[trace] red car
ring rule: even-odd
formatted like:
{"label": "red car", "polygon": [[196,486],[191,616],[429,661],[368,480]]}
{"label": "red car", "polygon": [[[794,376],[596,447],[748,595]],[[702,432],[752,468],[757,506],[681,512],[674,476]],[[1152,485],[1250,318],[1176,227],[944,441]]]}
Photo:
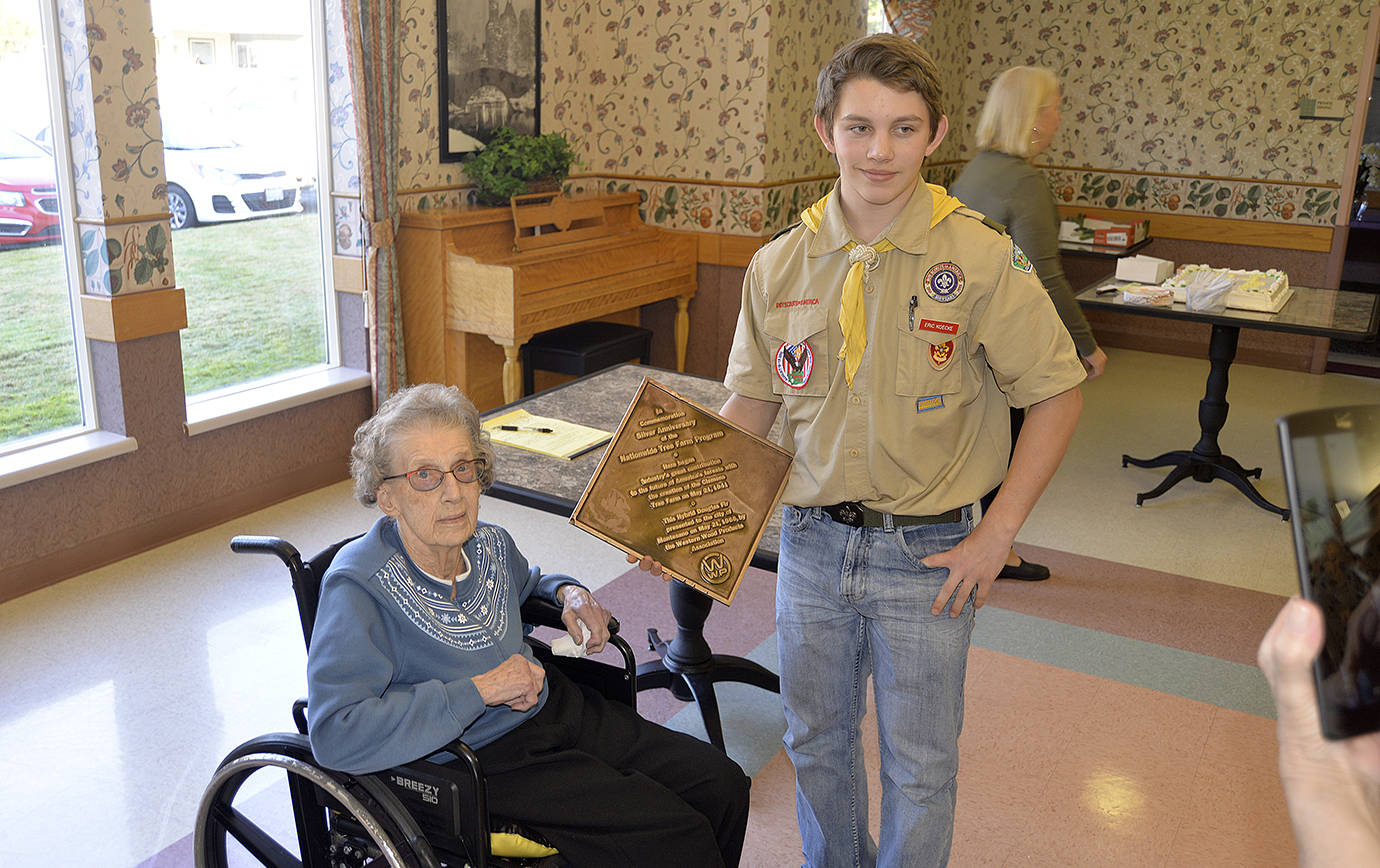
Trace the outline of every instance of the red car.
{"label": "red car", "polygon": [[57,190],[53,157],[33,142],[8,129],[0,129],[0,246],[56,240],[60,234]]}

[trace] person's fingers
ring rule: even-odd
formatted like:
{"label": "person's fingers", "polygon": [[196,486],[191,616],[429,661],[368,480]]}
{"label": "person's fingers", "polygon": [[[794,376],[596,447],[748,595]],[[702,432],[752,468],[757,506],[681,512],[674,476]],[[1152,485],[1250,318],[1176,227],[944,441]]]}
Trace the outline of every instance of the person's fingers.
{"label": "person's fingers", "polygon": [[1270,685],[1276,703],[1281,731],[1292,733],[1316,733],[1320,731],[1316,689],[1312,672],[1312,664],[1322,646],[1323,638],[1323,624],[1320,610],[1313,604],[1297,597],[1287,602],[1262,641],[1258,654],[1258,661]]}

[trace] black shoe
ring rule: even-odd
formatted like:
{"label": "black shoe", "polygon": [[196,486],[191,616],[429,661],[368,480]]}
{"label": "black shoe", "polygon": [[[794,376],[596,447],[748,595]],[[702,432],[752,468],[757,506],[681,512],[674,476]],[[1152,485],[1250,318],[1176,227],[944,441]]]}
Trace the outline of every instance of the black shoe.
{"label": "black shoe", "polygon": [[1030,562],[1021,558],[1018,565],[1003,565],[998,575],[997,579],[1010,579],[1026,581],[1041,581],[1049,578],[1051,574],[1048,568],[1042,565]]}

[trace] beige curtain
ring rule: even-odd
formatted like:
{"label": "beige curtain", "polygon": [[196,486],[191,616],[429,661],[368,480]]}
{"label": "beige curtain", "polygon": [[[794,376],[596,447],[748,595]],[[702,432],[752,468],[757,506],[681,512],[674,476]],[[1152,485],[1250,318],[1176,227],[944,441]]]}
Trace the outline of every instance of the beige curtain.
{"label": "beige curtain", "polygon": [[365,301],[370,328],[370,356],[375,406],[406,384],[399,282],[394,243],[398,211],[396,189],[396,138],[393,124],[398,72],[398,20],[395,0],[342,0],[355,109],[359,158],[361,218],[365,235]]}

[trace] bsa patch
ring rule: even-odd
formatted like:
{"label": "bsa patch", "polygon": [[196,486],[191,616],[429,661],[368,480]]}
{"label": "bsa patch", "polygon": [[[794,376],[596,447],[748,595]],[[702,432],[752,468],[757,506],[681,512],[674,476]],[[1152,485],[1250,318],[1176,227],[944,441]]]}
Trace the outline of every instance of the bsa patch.
{"label": "bsa patch", "polygon": [[1030,273],[1034,270],[1031,262],[1018,245],[1013,243],[1012,265],[1016,269],[1025,273]]}
{"label": "bsa patch", "polygon": [[916,412],[918,413],[938,409],[942,409],[944,405],[942,395],[934,395],[925,397],[918,398],[916,404]]}
{"label": "bsa patch", "polygon": [[810,377],[813,367],[813,353],[807,341],[802,341],[794,346],[783,342],[775,356],[775,369],[780,379],[788,386],[794,389],[804,388]]}
{"label": "bsa patch", "polygon": [[960,295],[964,287],[964,277],[962,271],[958,265],[952,262],[942,262],[933,266],[927,271],[923,282],[924,290],[928,296],[938,302],[944,303],[952,301]]}
{"label": "bsa patch", "polygon": [[935,345],[931,345],[930,350],[930,361],[935,370],[943,370],[949,364],[952,359],[954,350],[954,341],[947,341],[942,344]]}

